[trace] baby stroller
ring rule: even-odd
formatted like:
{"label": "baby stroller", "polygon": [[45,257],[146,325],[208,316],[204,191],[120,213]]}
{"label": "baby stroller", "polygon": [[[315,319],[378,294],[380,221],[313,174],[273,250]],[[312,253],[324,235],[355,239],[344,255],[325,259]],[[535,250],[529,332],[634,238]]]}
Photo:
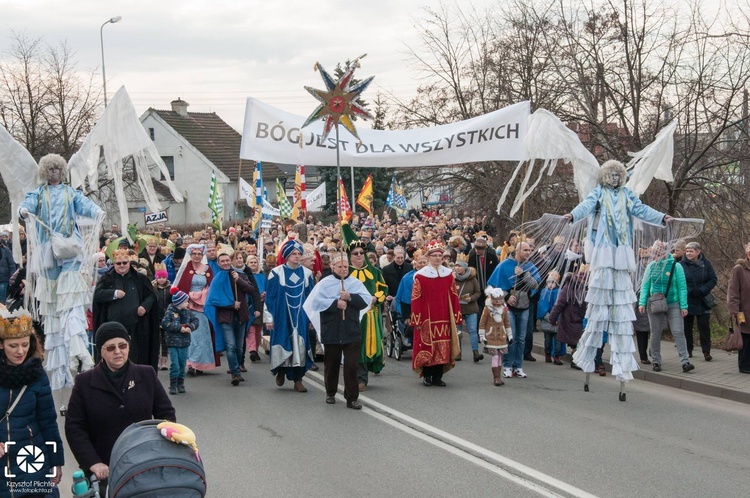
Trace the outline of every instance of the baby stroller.
{"label": "baby stroller", "polygon": [[[185,444],[177,444],[165,438],[157,427],[163,420],[146,420],[132,425],[125,429],[116,442],[111,453],[108,498],[150,497],[201,498],[206,495],[206,478],[204,468],[196,450]],[[171,436],[174,441],[176,436]]]}
{"label": "baby stroller", "polygon": [[399,362],[404,352],[412,349],[413,326],[406,326],[402,318],[394,306],[390,306],[386,303],[384,320],[385,324],[385,351],[388,357],[394,357]]}

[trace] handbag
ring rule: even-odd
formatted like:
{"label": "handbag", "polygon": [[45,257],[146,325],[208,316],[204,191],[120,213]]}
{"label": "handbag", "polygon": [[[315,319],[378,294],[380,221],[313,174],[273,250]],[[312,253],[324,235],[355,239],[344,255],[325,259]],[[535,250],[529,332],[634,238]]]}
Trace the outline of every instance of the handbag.
{"label": "handbag", "polygon": [[741,350],[743,346],[743,342],[740,331],[734,329],[734,322],[730,318],[730,322],[727,334],[724,341],[724,350],[729,351],[737,351]]}
{"label": "handbag", "polygon": [[647,305],[649,314],[666,314],[668,310],[667,296],[670,288],[676,262],[675,260],[672,265],[667,286],[664,294],[660,293],[656,293],[649,296]]}
{"label": "handbag", "polygon": [[58,260],[71,259],[78,257],[83,251],[83,246],[79,239],[73,235],[66,237],[52,230],[50,239],[54,258]]}
{"label": "handbag", "polygon": [[702,301],[703,305],[707,308],[710,309],[714,308],[717,304],[715,297],[710,293],[708,295],[704,296],[703,295]]}

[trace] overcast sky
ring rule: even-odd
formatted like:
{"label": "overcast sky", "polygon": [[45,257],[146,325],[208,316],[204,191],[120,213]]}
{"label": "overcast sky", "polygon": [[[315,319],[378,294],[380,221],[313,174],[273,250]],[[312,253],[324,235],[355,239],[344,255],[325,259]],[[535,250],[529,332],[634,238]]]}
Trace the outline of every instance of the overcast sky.
{"label": "overcast sky", "polygon": [[99,26],[111,17],[122,16],[121,22],[104,26],[107,84],[110,97],[124,84],[140,114],[149,107],[168,109],[170,100],[180,97],[190,104],[189,111],[215,112],[236,128],[241,129],[246,98],[252,96],[293,113],[307,116],[316,106],[316,101],[303,89],[304,85],[322,88],[322,80],[312,67],[317,60],[330,72],[338,62],[368,53],[357,73],[359,77],[374,75],[375,80],[363,97],[372,100],[379,89],[405,98],[414,93],[419,83],[419,74],[409,68],[405,46],[419,43],[412,21],[421,15],[423,6],[438,4],[429,0],[380,0],[374,1],[312,0],[0,0],[0,52],[7,51],[12,31],[24,32],[32,38],[41,37],[49,44],[66,39],[74,50],[80,69],[97,71],[97,83],[101,84]]}

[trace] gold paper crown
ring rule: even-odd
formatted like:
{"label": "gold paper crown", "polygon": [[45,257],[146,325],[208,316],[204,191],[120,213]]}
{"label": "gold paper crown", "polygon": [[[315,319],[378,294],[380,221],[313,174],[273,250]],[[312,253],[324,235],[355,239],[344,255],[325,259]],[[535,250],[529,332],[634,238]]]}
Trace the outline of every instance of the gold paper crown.
{"label": "gold paper crown", "polygon": [[0,314],[0,339],[4,340],[9,339],[18,339],[30,336],[33,332],[32,321],[30,313],[24,310],[20,309],[12,313],[3,310]]}
{"label": "gold paper crown", "polygon": [[458,262],[463,262],[468,263],[469,257],[467,254],[459,253],[458,255],[457,253],[456,260]]}

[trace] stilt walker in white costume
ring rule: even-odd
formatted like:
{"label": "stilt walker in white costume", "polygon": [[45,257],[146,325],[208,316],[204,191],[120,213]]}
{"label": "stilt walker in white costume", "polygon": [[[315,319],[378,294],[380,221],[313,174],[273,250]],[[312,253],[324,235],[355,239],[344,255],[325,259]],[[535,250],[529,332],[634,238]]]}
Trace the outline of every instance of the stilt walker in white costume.
{"label": "stilt walker in white costume", "polygon": [[27,194],[18,211],[19,216],[26,220],[29,254],[27,262],[27,282],[26,307],[42,320],[45,333],[44,345],[46,364],[52,391],[73,386],[73,370],[80,366],[85,370],[94,367],[88,348],[85,311],[90,301],[89,285],[93,266],[92,255],[97,251],[99,229],[104,217],[103,211],[80,191],[65,185],[68,175],[67,163],[64,158],[56,154],[49,154],[40,159],[38,175],[41,185]]}
{"label": "stilt walker in white costume", "polygon": [[[585,249],[586,260],[590,263],[590,276],[586,298],[587,306],[586,315],[587,323],[577,349],[573,356],[574,362],[587,374],[585,387],[588,391],[589,374],[594,371],[594,359],[598,349],[602,346],[604,333],[608,332],[611,355],[612,374],[622,383],[633,379],[632,371],[639,369],[634,359],[633,324],[635,317],[633,305],[636,301],[631,275],[637,268],[632,244],[634,216],[650,224],[666,223],[672,218],[642,203],[634,193],[624,185],[627,178],[627,171],[621,162],[612,160],[604,163],[599,171],[599,183],[580,204],[564,217],[575,223],[588,216],[588,228]],[[625,393],[621,389],[620,400],[625,401]]]}

